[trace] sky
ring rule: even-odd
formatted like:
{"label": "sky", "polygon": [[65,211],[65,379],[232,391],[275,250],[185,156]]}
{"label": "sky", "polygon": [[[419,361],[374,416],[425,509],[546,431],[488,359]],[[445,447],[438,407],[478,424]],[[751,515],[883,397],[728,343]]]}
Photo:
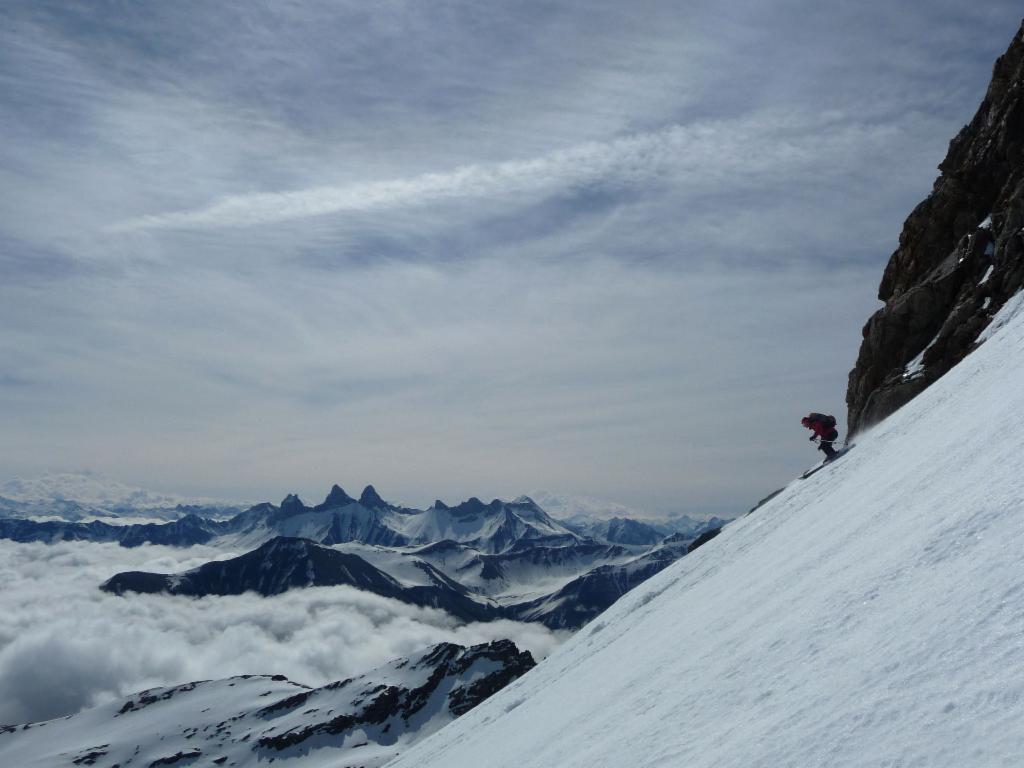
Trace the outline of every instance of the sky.
{"label": "sky", "polygon": [[928,194],[949,141],[975,113],[997,58],[1021,23],[1019,4],[1008,2],[556,2],[284,2],[72,3],[10,0],[0,15],[0,477],[86,469],[159,491],[276,502],[292,490],[315,502],[337,481],[350,492],[372,482],[388,500],[424,507],[433,499],[510,497],[540,489],[611,499],[656,513],[738,513],[816,459],[798,418],[812,409],[843,415],[846,383],[886,260],[912,207]]}

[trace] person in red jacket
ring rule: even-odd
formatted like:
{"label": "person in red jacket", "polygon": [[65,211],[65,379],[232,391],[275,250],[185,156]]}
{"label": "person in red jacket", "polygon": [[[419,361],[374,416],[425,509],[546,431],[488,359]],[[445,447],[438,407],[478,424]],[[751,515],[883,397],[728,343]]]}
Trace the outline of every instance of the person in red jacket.
{"label": "person in red jacket", "polygon": [[804,427],[812,430],[814,434],[808,439],[812,440],[819,439],[818,449],[825,453],[827,462],[835,456],[836,452],[832,445],[839,435],[835,427],[836,421],[834,417],[827,415],[813,412],[802,418],[801,422]]}

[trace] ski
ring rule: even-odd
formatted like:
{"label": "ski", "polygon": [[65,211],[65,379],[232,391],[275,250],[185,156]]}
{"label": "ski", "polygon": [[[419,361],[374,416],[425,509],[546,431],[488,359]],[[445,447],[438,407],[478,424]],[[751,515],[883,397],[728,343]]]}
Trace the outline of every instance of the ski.
{"label": "ski", "polygon": [[818,472],[836,461],[852,449],[855,445],[850,445],[841,449],[837,450],[834,456],[813,467],[805,472],[800,477],[800,479],[806,479]]}

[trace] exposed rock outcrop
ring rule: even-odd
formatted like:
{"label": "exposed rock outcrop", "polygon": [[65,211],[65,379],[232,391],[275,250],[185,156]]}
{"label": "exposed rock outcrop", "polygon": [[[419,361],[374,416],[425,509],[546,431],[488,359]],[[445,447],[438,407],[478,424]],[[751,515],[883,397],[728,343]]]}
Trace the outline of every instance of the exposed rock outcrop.
{"label": "exposed rock outcrop", "polygon": [[952,141],[931,194],[910,213],[882,279],[878,296],[886,304],[865,324],[858,360],[850,374],[847,398],[850,435],[888,416],[943,375],[976,346],[979,335],[1002,305],[1024,285],[1024,43],[1024,27],[1020,29],[1005,54],[997,60],[987,94],[972,121]]}

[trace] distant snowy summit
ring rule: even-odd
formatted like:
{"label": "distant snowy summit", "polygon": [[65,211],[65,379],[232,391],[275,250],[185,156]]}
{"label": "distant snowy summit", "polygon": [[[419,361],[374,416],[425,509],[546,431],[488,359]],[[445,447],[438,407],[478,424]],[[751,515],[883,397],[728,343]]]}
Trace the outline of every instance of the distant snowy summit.
{"label": "distant snowy summit", "polygon": [[402,751],[455,719],[536,666],[533,657],[507,640],[468,647],[444,643],[407,658],[398,659],[358,677],[313,689],[278,675],[252,675],[152,689],[57,720],[42,723],[0,727],[0,764],[7,766],[105,766],[222,765],[245,766],[297,759],[311,768],[342,765],[381,766]]}
{"label": "distant snowy summit", "polygon": [[173,520],[191,513],[217,518],[233,515],[241,511],[245,505],[210,498],[190,497],[155,492],[121,483],[94,472],[50,473],[30,478],[17,477],[0,483],[0,516],[29,518],[37,517],[75,521],[98,519],[116,520],[120,519]]}
{"label": "distant snowy summit", "polygon": [[709,517],[695,517],[682,513],[658,516],[640,509],[615,502],[584,496],[546,491],[538,491],[530,496],[554,518],[574,531],[614,543],[628,544],[651,542],[656,535],[659,540],[676,533],[699,535],[705,530],[720,527],[733,518]]}

